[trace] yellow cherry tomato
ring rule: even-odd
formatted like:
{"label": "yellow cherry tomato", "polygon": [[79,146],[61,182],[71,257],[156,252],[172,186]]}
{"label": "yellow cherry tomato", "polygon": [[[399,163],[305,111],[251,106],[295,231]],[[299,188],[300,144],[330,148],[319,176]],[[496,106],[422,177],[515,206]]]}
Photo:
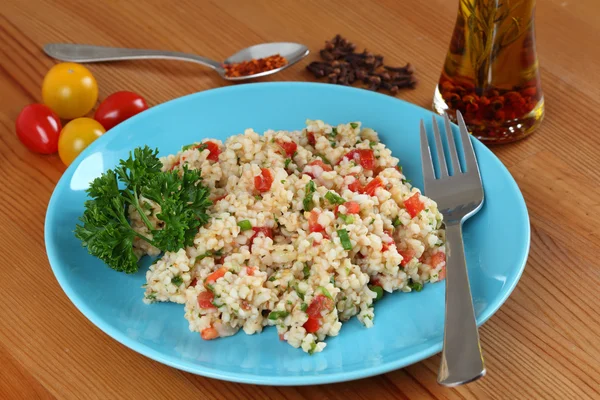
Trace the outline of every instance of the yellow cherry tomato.
{"label": "yellow cherry tomato", "polygon": [[72,119],[84,116],[94,107],[98,98],[98,88],[96,80],[89,70],[82,65],[74,63],[61,63],[52,67],[45,76],[42,87],[42,92],[43,102],[55,112],[63,119]]}
{"label": "yellow cherry tomato", "polygon": [[106,132],[101,124],[93,119],[84,117],[75,119],[66,124],[62,130],[58,142],[58,150],[59,156],[63,163],[68,166],[89,144]]}

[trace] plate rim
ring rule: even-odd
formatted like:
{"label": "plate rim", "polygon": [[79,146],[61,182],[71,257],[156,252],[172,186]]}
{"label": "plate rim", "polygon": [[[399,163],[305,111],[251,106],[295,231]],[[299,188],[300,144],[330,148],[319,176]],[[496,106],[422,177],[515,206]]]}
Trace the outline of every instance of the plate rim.
{"label": "plate rim", "polygon": [[[52,271],[62,290],[80,313],[107,335],[129,349],[153,360],[180,370],[206,377],[231,382],[260,385],[299,386],[342,382],[371,377],[399,369],[423,360],[440,352],[442,348],[442,343],[437,343],[410,355],[393,361],[385,362],[379,365],[347,372],[339,372],[308,376],[297,375],[285,377],[257,375],[239,372],[224,372],[219,369],[196,364],[193,368],[163,355],[151,347],[133,340],[119,330],[112,327],[88,307],[85,301],[77,295],[66,282],[65,273],[59,267],[58,256],[50,233],[55,212],[58,193],[66,183],[67,178],[97,145],[111,139],[116,134],[138,120],[138,116],[147,116],[153,114],[166,106],[173,107],[179,103],[218,92],[225,92],[265,87],[317,87],[339,92],[362,91],[361,95],[390,97],[384,94],[372,92],[363,89],[313,82],[261,82],[234,85],[206,90],[179,97],[157,105],[123,122],[118,129],[111,129],[84,150],[65,170],[54,188],[46,210],[44,226],[44,241],[47,255]],[[495,154],[475,137],[470,137],[478,152],[487,152],[498,168],[509,177],[509,185],[518,198],[524,218],[524,230],[526,241],[515,276],[514,281],[505,287],[498,298],[486,308],[476,322],[479,327],[499,310],[514,290],[520,280],[527,262],[530,249],[531,234],[529,213],[521,190],[511,173]],[[416,107],[440,119],[439,115],[428,109],[401,99],[395,99],[403,107]]]}

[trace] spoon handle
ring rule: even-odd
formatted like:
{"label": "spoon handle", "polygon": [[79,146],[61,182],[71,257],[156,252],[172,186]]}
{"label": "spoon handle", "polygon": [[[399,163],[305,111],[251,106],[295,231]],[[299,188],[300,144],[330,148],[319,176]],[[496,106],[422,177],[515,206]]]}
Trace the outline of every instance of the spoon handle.
{"label": "spoon handle", "polygon": [[141,49],[118,48],[88,45],[74,44],[66,44],[54,43],[52,44],[46,44],[43,49],[47,55],[59,60],[73,62],[100,62],[130,60],[143,59],[166,59],[188,61],[198,63],[218,71],[222,70],[222,66],[219,62],[203,57],[195,55],[178,52],[157,50]]}

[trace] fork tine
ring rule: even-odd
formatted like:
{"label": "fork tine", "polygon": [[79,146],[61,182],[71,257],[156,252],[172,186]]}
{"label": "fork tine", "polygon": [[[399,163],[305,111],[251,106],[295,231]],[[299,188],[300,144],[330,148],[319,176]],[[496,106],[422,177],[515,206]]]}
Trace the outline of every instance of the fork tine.
{"label": "fork tine", "polygon": [[435,179],[431,156],[427,137],[427,133],[424,125],[424,121],[421,119],[420,126],[420,137],[421,159],[424,185],[427,186],[427,182]]}
{"label": "fork tine", "polygon": [[465,173],[472,173],[479,174],[478,166],[473,147],[468,130],[462,115],[458,110],[457,112],[457,117],[460,133],[464,155],[466,165],[466,169]]}
{"label": "fork tine", "polygon": [[439,178],[449,177],[448,173],[446,161],[440,133],[440,129],[435,116],[432,116],[432,122],[434,133],[434,141],[435,141],[438,158],[438,162],[439,166],[440,174]]}
{"label": "fork tine", "polygon": [[454,135],[451,127],[450,120],[447,113],[444,114],[445,130],[449,151],[450,160],[450,164],[453,170],[453,175],[457,175],[461,172],[460,167],[457,151],[454,139]]}

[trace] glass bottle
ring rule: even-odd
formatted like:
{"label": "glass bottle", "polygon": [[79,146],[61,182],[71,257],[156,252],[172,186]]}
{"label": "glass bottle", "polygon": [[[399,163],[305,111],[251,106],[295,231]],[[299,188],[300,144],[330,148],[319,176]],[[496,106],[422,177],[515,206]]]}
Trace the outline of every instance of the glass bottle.
{"label": "glass bottle", "polygon": [[526,137],[538,127],[544,117],[544,100],[540,83],[538,60],[535,47],[535,31],[534,26],[535,0],[459,0],[459,9],[454,31],[439,82],[435,92],[433,106],[435,111],[441,114],[447,111],[451,119],[456,120],[456,110],[461,112],[472,134],[486,143],[507,143]]}

